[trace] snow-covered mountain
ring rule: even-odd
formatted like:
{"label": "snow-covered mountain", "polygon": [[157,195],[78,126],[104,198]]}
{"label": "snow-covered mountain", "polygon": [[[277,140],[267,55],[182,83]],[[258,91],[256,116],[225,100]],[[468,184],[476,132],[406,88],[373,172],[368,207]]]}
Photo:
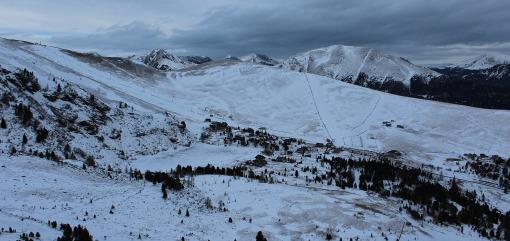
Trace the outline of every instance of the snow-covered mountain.
{"label": "snow-covered mountain", "polygon": [[179,56],[180,59],[185,60],[192,63],[197,64],[201,64],[206,63],[211,61],[213,60],[209,57],[205,56]]}
{"label": "snow-covered mountain", "polygon": [[138,57],[140,60],[147,65],[160,70],[167,71],[176,70],[186,68],[195,65],[195,62],[190,61],[186,58],[182,58],[166,50],[162,49],[155,49],[146,55]]}
{"label": "snow-covered mountain", "polygon": [[417,78],[413,78],[412,83],[412,91],[413,95],[418,97],[452,103],[456,103],[484,108],[503,109],[510,110],[510,64],[500,64],[486,69],[473,69],[475,70],[460,68],[440,68],[434,69],[443,75],[434,78],[429,81],[424,81]]}
{"label": "snow-covered mountain", "polygon": [[383,83],[389,81],[395,81],[403,83],[405,86],[409,86],[412,76],[423,76],[428,78],[440,75],[429,69],[415,65],[405,59],[386,54],[370,48],[337,45],[333,45],[328,47],[316,49],[295,55],[284,61],[280,66],[284,68],[321,75],[348,82],[366,86],[372,83]]}
{"label": "snow-covered mountain", "polygon": [[[189,240],[251,240],[262,235],[270,240],[384,240],[487,240],[486,233],[510,232],[507,227],[498,227],[498,222],[508,222],[504,215],[510,208],[510,197],[499,187],[509,180],[500,165],[506,165],[510,143],[510,111],[482,109],[397,96],[345,83],[329,77],[240,61],[213,61],[163,73],[142,63],[123,58],[104,57],[19,41],[0,39],[0,107],[1,113],[0,130],[0,226],[6,230],[12,227],[23,232],[42,232],[42,240],[56,240],[62,233],[50,220],[84,226],[96,237],[117,241],[134,239],[149,240],[167,240],[169,236]],[[100,168],[82,168],[81,150],[94,156]],[[1,231],[1,239],[14,240],[24,234]],[[43,159],[53,159],[51,151],[61,155],[60,163]],[[175,183],[181,184],[184,190],[168,188]],[[480,207],[482,195],[488,204]],[[114,163],[114,169],[102,167]],[[465,196],[459,189],[470,192]]]}
{"label": "snow-covered mountain", "polygon": [[[96,92],[98,96],[117,102],[121,101],[142,109],[174,113],[191,123],[200,123],[210,114],[243,126],[272,128],[285,135],[290,134],[315,141],[331,138],[345,145],[384,150],[398,149],[415,153],[455,153],[462,154],[467,151],[486,152],[488,148],[493,152],[507,152],[508,148],[500,148],[492,144],[496,136],[502,138],[498,143],[506,143],[510,138],[503,138],[501,128],[506,126],[498,123],[504,123],[510,116],[505,112],[479,109],[407,98],[358,87],[326,77],[244,62],[229,61],[225,62],[210,62],[177,72],[162,73],[124,59],[112,59],[88,55],[46,46],[2,39],[0,43],[0,64],[6,69],[28,68],[41,80],[51,79],[55,76]],[[398,120],[412,129],[388,132],[380,127],[382,122],[387,120]],[[327,127],[327,132],[319,117],[308,85],[308,81],[315,95],[315,101]],[[483,128],[472,123],[484,123]],[[459,120],[452,126],[452,119]],[[464,118],[469,111],[469,119]],[[437,146],[431,143],[444,143]]]}
{"label": "snow-covered mountain", "polygon": [[480,83],[495,81],[506,82],[506,83],[510,82],[510,64],[497,64],[488,68],[476,69],[469,69],[457,67],[451,68],[450,67],[444,68],[436,68],[437,71],[443,74],[441,79],[454,78],[460,78],[465,80],[469,80],[476,81]]}
{"label": "snow-covered mountain", "polygon": [[271,66],[273,66],[278,64],[280,63],[276,60],[266,55],[253,53],[241,57],[239,58],[241,61],[255,63]]}
{"label": "snow-covered mountain", "polygon": [[504,80],[508,82],[510,82],[510,64],[502,64],[500,65],[494,66],[484,71],[484,74],[487,75],[488,79],[491,80]]}
{"label": "snow-covered mountain", "polygon": [[482,55],[467,59],[456,64],[452,64],[447,66],[449,68],[461,68],[465,69],[474,70],[487,69],[499,64],[510,64],[510,56],[506,55],[498,54],[484,54]]}
{"label": "snow-covered mountain", "polygon": [[223,59],[227,60],[240,61],[240,58],[236,56],[230,55],[228,55]]}

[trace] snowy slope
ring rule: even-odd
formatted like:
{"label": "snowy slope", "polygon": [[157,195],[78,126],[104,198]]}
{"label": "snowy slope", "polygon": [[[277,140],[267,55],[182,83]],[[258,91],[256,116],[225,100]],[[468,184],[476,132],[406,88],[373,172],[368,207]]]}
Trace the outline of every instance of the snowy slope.
{"label": "snowy slope", "polygon": [[454,64],[448,66],[446,67],[453,68],[462,68],[466,69],[473,70],[487,69],[499,64],[509,64],[510,62],[510,56],[506,55],[498,54],[485,54],[478,56],[461,61],[460,63]]}
{"label": "snowy slope", "polygon": [[[287,71],[261,66],[246,64],[232,65],[211,67],[171,74],[173,88],[189,91],[189,95],[182,95],[183,99],[175,102],[187,103],[198,107],[195,111],[203,110],[231,121],[235,125],[241,125],[258,127],[263,126],[274,132],[287,136],[299,136],[322,142],[326,138],[333,138],[336,144],[378,150],[386,150],[396,149],[411,153],[420,153],[454,155],[466,152],[480,152],[508,154],[507,148],[510,144],[506,139],[510,137],[510,130],[501,131],[504,126],[505,119],[510,118],[510,111],[487,110],[401,97],[370,90],[344,83],[320,76]],[[381,122],[395,120],[392,128],[383,127]],[[200,103],[200,99],[208,99],[206,105]],[[404,129],[394,128],[398,124],[404,125]]]}
{"label": "snowy slope", "polygon": [[[31,103],[49,113],[42,125],[51,125],[57,122],[49,110],[65,108],[79,116],[80,120],[90,118],[99,103],[91,105],[88,97],[92,94],[100,100],[100,106],[108,105],[113,111],[97,135],[82,133],[68,133],[74,146],[79,146],[104,159],[113,158],[116,150],[127,150],[130,158],[110,171],[99,168],[81,168],[81,162],[66,160],[60,163],[21,154],[12,155],[5,150],[14,143],[25,149],[42,148],[40,144],[20,144],[24,129],[11,114],[15,101],[2,107],[2,116],[8,119],[9,128],[0,130],[0,228],[13,227],[23,232],[34,231],[43,232],[42,240],[54,240],[61,233],[46,226],[47,220],[85,225],[98,240],[180,240],[253,240],[258,231],[263,231],[268,240],[324,240],[329,233],[334,240],[397,240],[485,240],[469,226],[438,225],[429,218],[424,221],[414,220],[401,206],[411,204],[395,197],[385,197],[374,192],[351,188],[342,189],[325,181],[331,167],[317,159],[321,156],[340,156],[354,158],[373,158],[380,151],[399,150],[405,155],[396,161],[441,173],[438,183],[445,186],[454,175],[464,190],[475,190],[501,211],[509,210],[510,196],[504,193],[492,179],[479,176],[466,167],[467,159],[446,162],[445,158],[470,153],[498,154],[507,159],[510,154],[510,111],[488,110],[401,97],[352,85],[328,77],[246,62],[228,60],[210,62],[166,73],[126,59],[79,53],[46,46],[0,39],[0,66],[13,72],[26,68],[33,71],[43,89],[33,94],[27,93],[11,81],[1,86],[1,94],[12,92],[18,101]],[[239,165],[261,153],[268,156],[267,166],[251,167],[257,174],[265,172],[275,178],[268,184],[250,178],[219,175],[196,175],[183,178],[186,188],[181,191],[169,191],[168,199],[162,199],[161,185],[131,178],[128,173],[130,167],[146,170],[168,170],[179,165],[207,165],[226,166]],[[262,144],[256,146],[224,143],[226,132],[220,129],[217,135],[201,143],[192,142],[200,137],[210,122],[205,118],[229,123],[233,127],[265,128],[268,132],[281,136],[305,139],[308,156],[297,152],[300,141],[291,142],[289,152],[282,147],[275,155],[264,154]],[[61,98],[51,101],[44,94],[52,94],[59,82],[80,90],[82,100],[72,104]],[[353,147],[359,149],[316,147],[316,142],[323,142],[329,138],[336,146]],[[269,161],[284,153],[296,162]],[[15,240],[20,234],[0,233],[0,240]],[[120,139],[108,137],[116,135],[114,129],[123,130]],[[186,124],[186,131],[178,131],[182,119]],[[309,181],[315,176],[324,176],[323,181]],[[47,127],[53,130],[68,131],[58,126]],[[120,102],[127,103],[129,107],[117,107]],[[432,164],[430,170],[420,164]],[[209,198],[212,208],[205,207]],[[245,130],[237,129],[236,135]]]}
{"label": "snowy slope", "polygon": [[[383,240],[382,234],[394,241],[401,234],[401,240],[486,240],[465,226],[463,234],[455,227],[415,221],[404,212],[399,211],[399,202],[370,193],[353,189],[345,190],[307,187],[288,184],[263,184],[246,179],[221,176],[200,176],[195,178],[193,187],[187,187],[186,191],[170,192],[168,201],[161,198],[160,186],[143,181],[137,181],[122,175],[114,174],[112,179],[103,173],[92,170],[83,171],[68,165],[61,166],[46,160],[35,158],[12,157],[0,160],[0,198],[0,227],[17,229],[17,234],[1,233],[0,240],[16,240],[21,232],[40,232],[42,241],[56,240],[61,232],[46,225],[48,220],[86,226],[95,239],[116,241],[138,240],[139,234],[142,240],[180,240],[181,236],[193,241],[220,240],[255,240],[256,233],[261,230],[269,240],[324,240],[326,233],[332,233],[335,239]],[[207,197],[211,199],[215,209],[207,209],[204,204]],[[218,211],[219,201],[224,203],[228,211]],[[190,217],[184,215],[185,210],[189,210]],[[229,218],[233,219],[232,223],[227,222]]]}
{"label": "snowy slope", "polygon": [[[121,102],[109,104],[103,102],[92,94],[62,79],[54,79],[44,84],[42,89],[36,88],[38,80],[27,71],[6,74],[7,70],[0,68],[0,94],[3,100],[0,104],[1,118],[6,121],[6,129],[0,129],[0,150],[14,152],[23,155],[39,155],[33,153],[56,153],[48,159],[73,159],[83,161],[90,157],[98,164],[103,165],[123,166],[133,160],[146,155],[150,156],[162,152],[172,152],[190,145],[194,141],[180,121],[170,114],[158,112],[148,113],[144,111],[139,111]],[[41,138],[41,134],[45,129],[49,132],[47,137]],[[29,111],[20,111],[19,104],[27,107]],[[27,85],[28,81],[33,84]]]}
{"label": "snowy slope", "polygon": [[[351,85],[326,77],[248,63],[227,62],[213,62],[175,72],[169,72],[165,77],[158,73],[144,72],[143,66],[128,68],[114,63],[94,62],[74,56],[55,48],[2,40],[0,47],[0,65],[13,68],[26,66],[35,71],[42,79],[57,76],[91,90],[108,100],[122,101],[148,111],[168,111],[185,119],[191,131],[199,135],[204,119],[211,115],[220,120],[224,120],[235,126],[264,127],[275,134],[322,142],[327,138],[333,139],[335,144],[379,151],[400,150],[423,161],[442,160],[446,156],[457,156],[468,152],[509,155],[510,126],[504,124],[510,117],[510,112],[506,111],[480,109],[395,96]],[[392,127],[383,127],[382,122],[394,120]],[[405,128],[396,128],[397,123]]]}
{"label": "snowy slope", "polygon": [[355,82],[362,72],[367,75],[370,81],[383,83],[388,80],[392,80],[401,82],[408,86],[411,78],[415,75],[430,77],[439,75],[440,74],[426,68],[415,65],[402,58],[382,53],[374,49],[368,48],[338,45],[333,45],[328,47],[316,49],[298,54],[284,61],[281,65],[284,68],[312,73],[350,82]]}

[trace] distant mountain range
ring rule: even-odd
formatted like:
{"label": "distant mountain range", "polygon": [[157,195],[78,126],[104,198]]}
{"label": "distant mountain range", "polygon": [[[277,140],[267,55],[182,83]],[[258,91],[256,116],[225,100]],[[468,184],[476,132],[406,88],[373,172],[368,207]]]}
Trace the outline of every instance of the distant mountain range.
{"label": "distant mountain range", "polygon": [[299,71],[326,76],[346,82],[392,93],[404,95],[409,92],[409,85],[412,78],[418,76],[428,80],[441,74],[427,68],[415,65],[403,58],[385,54],[374,49],[368,48],[337,45],[316,49],[295,55],[282,62],[280,67]]}
{"label": "distant mountain range", "polygon": [[354,85],[360,85],[390,92],[401,88],[407,96],[482,106],[504,106],[509,97],[504,95],[510,71],[509,65],[502,64],[479,70],[457,68],[432,70],[412,64],[404,59],[365,48],[336,46],[306,52],[281,61],[259,54],[216,60],[201,56],[179,56],[163,48],[128,58],[103,56],[21,41],[0,38],[0,146],[1,240],[96,240],[92,236],[110,240],[244,240],[453,240],[500,240],[510,237],[508,203],[510,148],[510,111],[484,109],[400,96]]}
{"label": "distant mountain range", "polygon": [[500,64],[510,64],[510,56],[503,55],[487,54],[482,54],[484,55],[476,56],[477,57],[467,59],[456,64],[447,65],[446,68],[459,68],[471,70],[476,70],[487,69]]}
{"label": "distant mountain range", "polygon": [[270,66],[274,66],[279,64],[279,61],[276,60],[266,55],[262,54],[260,54],[252,53],[241,57],[239,58],[241,61],[254,63],[266,65]]}
{"label": "distant mountain range", "polygon": [[149,66],[159,70],[166,71],[171,71],[175,70],[182,69],[196,65],[201,64],[212,61],[212,59],[208,57],[204,56],[178,56],[174,54],[167,50],[161,49],[155,49],[148,53],[149,54],[139,56],[135,55],[130,58],[136,61],[139,61]]}
{"label": "distant mountain range", "polygon": [[[429,68],[413,64],[408,60],[401,57],[390,55],[371,48],[339,45],[334,45],[316,49],[294,55],[286,59],[278,60],[267,55],[254,53],[239,57],[233,56],[226,56],[225,60],[258,64],[324,76],[365,87],[394,94],[413,97],[430,99],[487,108],[497,108],[510,109],[510,104],[506,99],[510,83],[508,76],[504,70],[510,61],[510,56],[490,54],[482,55],[452,64],[437,65]],[[138,61],[161,71],[172,71],[216,61],[211,58],[203,56],[178,56],[166,50],[156,49],[145,55],[136,57]]]}
{"label": "distant mountain range", "polygon": [[486,69],[466,69],[458,67],[452,68],[434,69],[443,75],[426,82],[417,78],[413,79],[412,85],[412,96],[422,98],[460,104],[487,108],[506,109],[510,109],[510,64],[498,64]]}
{"label": "distant mountain range", "polygon": [[[456,152],[455,156],[468,152],[485,152],[496,153],[507,151],[508,127],[503,125],[508,119],[508,112],[478,109],[398,96],[360,87],[330,77],[287,69],[283,66],[272,66],[238,60],[214,60],[199,64],[179,56],[155,50],[149,55],[128,58],[108,57],[19,41],[0,39],[0,66],[7,71],[1,77],[7,85],[0,93],[7,109],[2,113],[8,124],[16,121],[15,105],[22,103],[38,110],[36,115],[47,129],[56,129],[57,122],[68,120],[58,115],[69,112],[70,121],[63,122],[63,126],[77,129],[80,133],[49,134],[48,138],[57,150],[66,147],[57,143],[71,142],[71,146],[85,150],[89,156],[94,153],[98,161],[117,162],[121,158],[137,158],[150,150],[156,152],[165,151],[136,144],[157,143],[172,147],[170,151],[186,147],[190,139],[186,131],[190,131],[197,140],[207,119],[224,121],[236,126],[255,128],[264,127],[269,131],[319,142],[329,139],[337,144],[385,151],[392,150],[419,152],[430,154]],[[468,94],[456,95],[456,89],[465,86],[456,82],[452,85],[440,86],[439,77],[432,78],[427,85],[416,85],[420,80],[418,76],[410,80],[411,96],[471,105],[489,105],[470,98]],[[474,70],[471,78],[487,78],[492,86],[509,73],[504,67],[496,66],[478,75]],[[504,94],[492,95],[491,88],[483,87],[475,96],[488,95],[489,104],[502,103]],[[32,84],[24,78],[25,69],[37,78],[40,89],[31,93]],[[73,99],[66,96],[68,83],[74,90],[83,92],[76,102],[66,103]],[[381,128],[382,123],[392,121],[404,128],[394,129]],[[94,142],[81,141],[96,133],[101,136]],[[23,134],[19,131],[8,137],[13,140],[21,140]],[[108,152],[97,152],[102,144],[109,145]],[[372,70],[367,66],[378,62],[366,61],[361,70]],[[3,140],[3,150],[9,150],[8,141]],[[105,104],[111,111],[96,111],[98,107],[102,110]],[[116,139],[118,130],[122,130],[121,140]],[[159,112],[152,119],[145,114]],[[379,58],[389,61],[383,54],[378,54]],[[179,71],[167,69],[165,65]],[[402,60],[405,65],[414,66]],[[30,131],[27,135],[37,135]],[[498,146],[492,143],[503,143]]]}

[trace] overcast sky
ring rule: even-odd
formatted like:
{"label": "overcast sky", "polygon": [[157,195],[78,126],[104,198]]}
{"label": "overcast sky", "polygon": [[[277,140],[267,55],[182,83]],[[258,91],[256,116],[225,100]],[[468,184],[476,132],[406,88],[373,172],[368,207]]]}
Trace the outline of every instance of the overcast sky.
{"label": "overcast sky", "polygon": [[83,51],[93,51],[110,55],[122,55],[145,52],[154,48],[170,49],[181,54],[221,57],[228,55],[241,55],[253,52],[262,53],[278,57],[285,57],[305,50],[337,44],[372,47],[388,53],[399,55],[419,64],[449,62],[483,53],[496,53],[510,55],[510,0],[299,0],[216,0],[212,1],[200,0],[175,1],[171,0],[80,0],[0,0],[0,36],[40,42]]}

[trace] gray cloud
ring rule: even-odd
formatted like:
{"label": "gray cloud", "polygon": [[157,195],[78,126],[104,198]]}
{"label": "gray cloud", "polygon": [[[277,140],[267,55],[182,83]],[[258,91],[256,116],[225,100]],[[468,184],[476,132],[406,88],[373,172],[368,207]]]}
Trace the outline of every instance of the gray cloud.
{"label": "gray cloud", "polygon": [[471,0],[431,0],[427,1],[415,0],[402,1],[398,0],[376,1],[370,0],[348,0],[344,1],[330,0],[307,1],[303,0],[286,0],[272,3],[214,7],[196,24],[181,29],[177,28],[165,32],[154,25],[147,25],[137,21],[126,25],[115,25],[92,34],[57,37],[50,40],[56,44],[83,49],[92,49],[110,53],[146,51],[156,47],[185,50],[189,53],[220,57],[229,54],[240,55],[252,52],[265,53],[276,56],[287,56],[301,51],[333,44],[357,45],[377,48],[387,52],[397,54],[418,62],[447,61],[486,52],[510,53],[510,24],[506,24],[510,16],[510,1],[500,0],[475,1]]}
{"label": "gray cloud", "polygon": [[140,22],[133,22],[126,25],[116,25],[103,29],[99,30],[95,33],[91,34],[59,36],[51,38],[49,41],[57,45],[72,49],[103,52],[107,54],[130,53],[146,51],[153,48],[163,47],[168,47],[169,41],[167,35],[159,29]]}
{"label": "gray cloud", "polygon": [[192,29],[175,33],[172,40],[183,47],[190,46],[206,51],[214,50],[213,54],[229,52],[233,54],[240,54],[252,51],[273,53],[277,55],[286,55],[313,48],[334,44],[360,45],[374,47],[418,58],[427,54],[417,51],[443,47],[453,48],[458,44],[479,46],[487,45],[489,51],[492,45],[510,42],[510,25],[503,23],[510,18],[510,1],[487,1],[482,4],[478,1],[463,0],[457,1],[369,1],[365,0],[347,1],[331,1],[298,2],[281,7],[279,11],[269,11],[265,9],[225,9],[217,11]]}

